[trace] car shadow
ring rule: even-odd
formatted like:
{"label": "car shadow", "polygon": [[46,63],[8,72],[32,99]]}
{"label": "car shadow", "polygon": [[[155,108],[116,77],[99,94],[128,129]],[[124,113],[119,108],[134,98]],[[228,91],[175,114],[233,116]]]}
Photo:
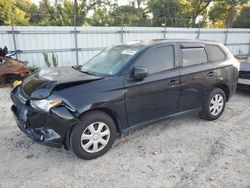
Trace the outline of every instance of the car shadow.
{"label": "car shadow", "polygon": [[249,90],[237,89],[237,94],[241,95],[242,96],[250,97],[250,90],[248,91]]}
{"label": "car shadow", "polygon": [[[16,139],[12,140],[12,148],[8,148],[16,153],[21,152],[22,154],[18,156],[30,161],[37,160],[43,156],[43,161],[45,157],[47,160],[58,161],[68,161],[74,163],[78,161],[84,161],[75,156],[72,150],[66,150],[63,148],[56,148],[40,144],[35,142],[21,133],[19,133]],[[163,132],[167,131],[170,129],[174,129],[190,125],[190,123],[183,123],[186,122],[195,122],[193,121],[199,122],[204,121],[199,118],[198,113],[191,113],[187,114],[184,114],[177,117],[173,117],[154,123],[148,125],[142,128],[132,131],[117,138],[111,150],[119,150],[120,147],[123,147],[126,142],[132,142],[141,138],[142,139],[149,136],[152,137],[157,136]],[[196,126],[196,123],[192,124]],[[198,126],[202,125],[199,123]]]}

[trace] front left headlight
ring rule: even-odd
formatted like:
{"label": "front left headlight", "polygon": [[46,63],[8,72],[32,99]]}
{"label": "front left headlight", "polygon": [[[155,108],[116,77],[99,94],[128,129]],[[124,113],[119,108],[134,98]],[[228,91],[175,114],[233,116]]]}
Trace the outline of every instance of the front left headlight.
{"label": "front left headlight", "polygon": [[61,104],[62,102],[62,100],[60,99],[53,99],[51,100],[44,99],[40,100],[31,100],[30,103],[33,108],[37,110],[41,110],[44,111],[49,112],[49,110],[53,107]]}

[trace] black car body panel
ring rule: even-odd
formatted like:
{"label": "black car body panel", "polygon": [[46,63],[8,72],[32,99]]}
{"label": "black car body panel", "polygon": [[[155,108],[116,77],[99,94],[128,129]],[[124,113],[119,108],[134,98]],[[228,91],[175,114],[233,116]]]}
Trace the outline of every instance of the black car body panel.
{"label": "black car body panel", "polygon": [[[113,118],[116,124],[118,133],[123,133],[147,124],[172,116],[182,113],[200,109],[204,100],[211,88],[218,87],[224,90],[228,100],[235,91],[237,85],[238,71],[234,64],[233,56],[221,45],[217,43],[201,41],[165,40],[161,41],[152,40],[129,45],[140,45],[141,49],[132,57],[118,74],[112,76],[92,75],[88,73],[81,72],[79,68],[75,67],[63,67],[43,70],[36,72],[24,80],[22,85],[15,87],[11,93],[11,98],[13,102],[12,110],[18,125],[23,132],[33,139],[41,143],[56,146],[64,145],[69,147],[69,136],[72,129],[77,123],[82,116],[92,110],[99,110],[105,112]],[[174,52],[174,63],[173,68],[154,74],[150,74],[142,80],[135,80],[130,77],[137,61],[142,55],[159,46],[173,46]],[[183,59],[181,51],[182,48],[190,48],[203,47],[209,43],[218,45],[226,51],[227,55],[225,60],[218,62],[211,62],[208,55],[208,63],[194,66],[183,67]],[[63,103],[52,108],[47,112],[34,109],[31,104],[31,100],[42,100],[40,99],[52,100],[56,98],[63,99]]]}
{"label": "black car body panel", "polygon": [[27,78],[24,81],[22,85],[22,91],[24,96],[28,98],[35,99],[40,99],[47,98],[55,87],[60,87],[60,86],[64,87],[68,85],[70,86],[83,83],[92,82],[90,81],[101,79],[101,77],[93,76],[94,75],[85,74],[71,67],[61,67],[57,68],[52,68],[44,69],[37,71]]}
{"label": "black car body panel", "polygon": [[21,102],[20,97],[20,87],[15,87],[11,93],[11,98],[14,104],[11,108],[17,123],[19,127],[26,135],[30,137],[34,140],[44,144],[48,144],[48,145],[60,147],[64,144],[67,133],[70,129],[78,120],[66,108],[60,107],[55,108],[51,109],[50,113],[41,112],[35,110],[25,103]]}
{"label": "black car body panel", "polygon": [[239,79],[238,82],[238,88],[241,89],[250,91],[250,58],[246,59],[248,60],[243,61],[240,65]]}

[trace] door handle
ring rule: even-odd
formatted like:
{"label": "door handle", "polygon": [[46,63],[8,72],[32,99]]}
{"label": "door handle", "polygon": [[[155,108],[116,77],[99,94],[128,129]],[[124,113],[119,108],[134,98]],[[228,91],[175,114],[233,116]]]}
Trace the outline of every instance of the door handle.
{"label": "door handle", "polygon": [[213,71],[210,71],[207,75],[207,77],[213,77],[217,74]]}
{"label": "door handle", "polygon": [[180,80],[171,80],[168,84],[169,86],[174,87],[180,84],[181,83]]}

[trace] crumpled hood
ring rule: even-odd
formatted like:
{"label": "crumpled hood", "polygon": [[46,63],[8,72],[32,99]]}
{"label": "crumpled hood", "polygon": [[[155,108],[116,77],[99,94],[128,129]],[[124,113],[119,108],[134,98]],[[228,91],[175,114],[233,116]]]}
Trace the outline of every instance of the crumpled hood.
{"label": "crumpled hood", "polygon": [[24,94],[25,98],[40,99],[48,97],[53,89],[57,86],[62,86],[66,84],[81,84],[101,79],[101,77],[96,76],[87,74],[79,71],[71,67],[60,67],[58,68],[48,68],[37,71],[25,79],[21,87],[21,92]]}
{"label": "crumpled hood", "polygon": [[249,58],[240,64],[240,71],[250,71],[250,56]]}

